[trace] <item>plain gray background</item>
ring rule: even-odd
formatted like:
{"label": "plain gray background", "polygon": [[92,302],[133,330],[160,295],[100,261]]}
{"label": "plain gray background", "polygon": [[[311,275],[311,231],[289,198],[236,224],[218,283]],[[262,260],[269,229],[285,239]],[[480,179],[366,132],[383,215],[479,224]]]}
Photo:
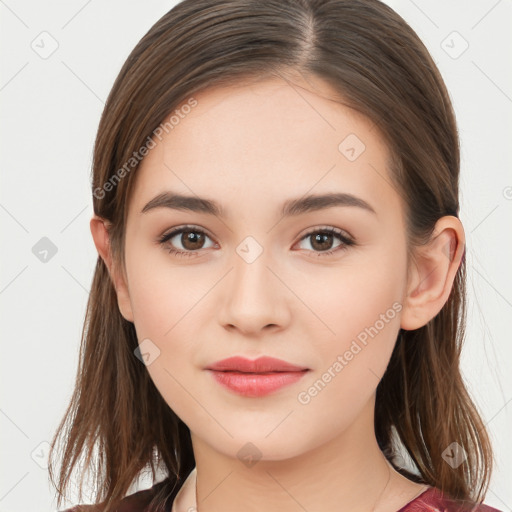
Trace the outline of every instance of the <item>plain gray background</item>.
{"label": "plain gray background", "polygon": [[[0,202],[1,244],[0,299],[2,334],[0,424],[2,445],[0,492],[0,511],[56,511],[53,490],[49,488],[45,461],[50,441],[72,393],[86,302],[97,256],[89,230],[92,204],[89,180],[94,137],[106,97],[126,57],[146,31],[177,2],[118,0],[26,1],[0,0],[1,52],[0,96],[2,115],[0,144],[2,151]],[[440,68],[454,103],[461,136],[462,164],[461,219],[466,230],[468,267],[469,319],[463,358],[464,377],[492,435],[497,463],[486,502],[504,511],[512,511],[512,440],[512,352],[509,329],[512,316],[511,226],[512,220],[511,126],[512,122],[512,0],[451,1],[388,0],[418,33]],[[49,251],[44,262],[37,256],[43,245]],[[144,479],[133,490],[150,486]]]}

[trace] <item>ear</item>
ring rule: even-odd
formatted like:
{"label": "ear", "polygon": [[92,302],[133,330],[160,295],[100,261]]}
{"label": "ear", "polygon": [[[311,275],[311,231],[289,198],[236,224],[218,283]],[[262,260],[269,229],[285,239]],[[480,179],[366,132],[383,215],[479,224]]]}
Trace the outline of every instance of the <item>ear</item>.
{"label": "ear", "polygon": [[454,216],[444,216],[438,220],[431,238],[428,244],[415,248],[410,264],[406,295],[404,299],[401,320],[401,328],[405,330],[415,330],[425,325],[438,314],[448,299],[458,269],[465,251],[465,238],[463,226],[458,218]]}
{"label": "ear", "polygon": [[108,221],[94,214],[90,222],[91,233],[98,253],[105,263],[107,267],[117,295],[119,309],[123,317],[128,321],[133,322],[133,314],[130,301],[128,287],[123,272],[117,270],[113,262],[109,235],[107,227]]}

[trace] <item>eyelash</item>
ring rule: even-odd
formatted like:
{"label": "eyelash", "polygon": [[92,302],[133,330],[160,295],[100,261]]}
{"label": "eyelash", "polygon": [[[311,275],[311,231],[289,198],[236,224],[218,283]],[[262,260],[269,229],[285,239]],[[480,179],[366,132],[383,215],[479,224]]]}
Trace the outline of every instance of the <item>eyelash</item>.
{"label": "eyelash", "polygon": [[[348,249],[348,247],[357,245],[353,239],[348,237],[341,231],[332,227],[328,227],[324,228],[315,228],[304,235],[300,240],[301,241],[314,234],[330,234],[334,235],[343,243],[339,246],[329,251],[312,251],[318,254],[316,255],[319,257],[329,256],[338,251],[344,251]],[[188,231],[205,235],[209,238],[212,238],[203,230],[195,226],[188,225],[176,229],[158,238],[158,243],[163,246],[176,235]],[[196,255],[201,250],[193,251],[181,251],[172,247],[167,251],[171,254],[178,257],[190,257]]]}

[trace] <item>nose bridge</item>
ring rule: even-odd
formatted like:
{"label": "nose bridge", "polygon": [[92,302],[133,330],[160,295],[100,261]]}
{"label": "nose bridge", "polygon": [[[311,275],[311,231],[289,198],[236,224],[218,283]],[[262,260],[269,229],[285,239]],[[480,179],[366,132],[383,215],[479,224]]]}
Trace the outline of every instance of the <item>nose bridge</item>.
{"label": "nose bridge", "polygon": [[237,299],[237,303],[242,306],[245,302],[249,308],[253,303],[265,300],[267,304],[273,301],[267,301],[270,297],[273,286],[270,282],[269,276],[270,272],[267,266],[271,265],[270,250],[262,245],[253,236],[248,236],[237,246],[232,260],[234,268],[231,285],[233,299]]}
{"label": "nose bridge", "polygon": [[268,267],[272,268],[273,266],[270,250],[266,248],[253,237],[249,235],[237,246],[231,260],[233,268],[228,279],[222,318],[223,324],[231,324],[244,331],[258,330],[269,324],[282,325],[285,320],[285,309],[283,291],[278,288],[283,286]]}

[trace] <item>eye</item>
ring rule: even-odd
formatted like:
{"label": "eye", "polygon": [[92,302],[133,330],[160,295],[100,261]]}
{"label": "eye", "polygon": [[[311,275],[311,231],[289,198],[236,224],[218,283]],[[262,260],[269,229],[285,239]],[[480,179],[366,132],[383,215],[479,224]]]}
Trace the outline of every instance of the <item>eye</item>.
{"label": "eye", "polygon": [[[313,242],[309,244],[313,247],[313,251],[317,253],[316,256],[321,257],[328,256],[339,251],[347,250],[348,247],[356,245],[355,241],[349,236],[342,231],[332,227],[327,227],[325,228],[317,228],[314,230],[307,233],[300,241],[311,239]],[[332,250],[333,239],[337,238],[341,242]]]}
{"label": "eye", "polygon": [[[203,230],[195,226],[183,226],[161,236],[157,241],[167,249],[170,254],[181,257],[197,256],[201,249],[205,249],[204,244],[206,238],[210,239],[209,235]],[[312,241],[311,246],[318,257],[331,255],[336,252],[346,250],[348,247],[356,245],[355,241],[349,236],[342,231],[332,227],[327,227],[314,229],[302,237],[301,242],[309,239]],[[337,238],[340,243],[332,250],[333,240]],[[181,244],[181,247],[176,248],[176,244]],[[215,246],[214,242],[210,247]]]}
{"label": "eye", "polygon": [[[205,231],[195,226],[183,226],[161,236],[157,241],[163,246],[167,246],[168,252],[176,256],[184,257],[188,257],[197,255],[199,250],[204,248],[204,242],[206,238],[210,238]],[[182,247],[176,248],[176,243],[181,244]]]}

